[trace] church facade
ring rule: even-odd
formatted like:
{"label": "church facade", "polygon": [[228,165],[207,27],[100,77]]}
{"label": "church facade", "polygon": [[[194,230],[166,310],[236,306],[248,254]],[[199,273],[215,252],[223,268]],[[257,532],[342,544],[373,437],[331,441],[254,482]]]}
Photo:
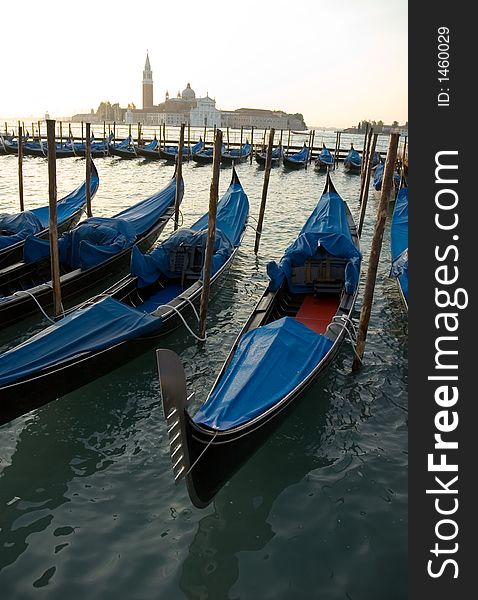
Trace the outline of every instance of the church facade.
{"label": "church facade", "polygon": [[164,124],[168,126],[178,126],[182,124],[188,124],[194,127],[221,127],[221,113],[216,107],[216,102],[207,93],[205,97],[197,97],[189,82],[183,92],[178,92],[176,97],[170,97],[167,90],[164,102],[154,106],[153,95],[153,80],[149,54],[147,53],[143,74],[142,87],[142,109],[130,108],[125,112],[125,120],[126,124],[135,123],[141,123],[145,125],[159,126]]}

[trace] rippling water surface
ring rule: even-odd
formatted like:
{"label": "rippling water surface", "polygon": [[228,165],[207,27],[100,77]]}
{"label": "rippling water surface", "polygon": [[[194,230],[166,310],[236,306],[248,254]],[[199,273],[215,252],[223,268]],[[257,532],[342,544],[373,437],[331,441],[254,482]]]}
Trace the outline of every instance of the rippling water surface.
{"label": "rippling water surface", "polygon": [[[0,428],[0,591],[4,600],[38,598],[53,600],[163,599],[226,600],[310,599],[337,600],[401,600],[407,597],[407,322],[394,281],[389,280],[389,228],[387,224],[364,365],[360,373],[351,375],[352,349],[347,342],[325,375],[308,391],[282,426],[227,484],[209,507],[201,511],[190,504],[184,484],[174,486],[170,465],[167,436],[161,410],[154,351],[148,353],[96,381]],[[253,255],[254,231],[249,228],[234,266],[210,306],[207,343],[200,348],[184,329],[162,342],[179,353],[186,367],[189,388],[195,390],[198,405],[206,394],[241,327],[266,285],[265,262],[279,257],[298,232],[322,192],[325,176],[312,171],[285,172],[280,166],[271,173],[263,238],[258,258]],[[163,187],[174,168],[161,162],[109,158],[96,160],[101,184],[92,206],[96,216],[108,216]],[[185,196],[181,210],[187,226],[207,210],[211,167],[184,164]],[[47,203],[47,164],[45,159],[24,158],[26,208]],[[5,212],[17,210],[17,158],[3,155],[0,159],[0,208]],[[264,174],[255,163],[238,165],[238,173],[251,202],[251,214],[257,217]],[[59,198],[84,180],[84,160],[64,159],[57,162]],[[336,188],[357,216],[359,177],[345,174],[341,164],[332,177]],[[46,324],[38,316],[0,333],[0,347],[4,349]],[[367,261],[378,197],[372,192],[361,248]],[[231,168],[221,169],[220,193],[230,184]],[[169,224],[162,238],[172,230]]]}

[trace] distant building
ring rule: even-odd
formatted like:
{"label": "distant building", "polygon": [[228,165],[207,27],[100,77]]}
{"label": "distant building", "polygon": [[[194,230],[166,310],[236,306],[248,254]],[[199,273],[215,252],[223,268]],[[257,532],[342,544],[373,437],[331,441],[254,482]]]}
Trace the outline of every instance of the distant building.
{"label": "distant building", "polygon": [[303,130],[307,127],[301,115],[293,115],[280,111],[275,111],[264,109],[242,108],[233,111],[223,111],[221,114],[222,127],[241,128],[239,127],[251,128],[252,126],[263,129],[273,127],[276,129],[296,129]]}

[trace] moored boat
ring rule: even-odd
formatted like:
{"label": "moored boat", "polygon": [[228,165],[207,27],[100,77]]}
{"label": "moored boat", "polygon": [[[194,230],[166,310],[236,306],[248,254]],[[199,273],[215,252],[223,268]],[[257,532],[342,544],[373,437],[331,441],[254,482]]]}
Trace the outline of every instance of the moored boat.
{"label": "moored boat", "polygon": [[396,278],[399,286],[401,297],[408,312],[408,188],[404,187],[398,192],[394,209],[391,225],[390,235],[391,239],[391,252],[392,264],[390,276]]}
{"label": "moored boat", "polygon": [[221,153],[221,162],[229,164],[243,161],[250,157],[251,149],[251,145],[247,142],[239,148],[233,148],[226,150],[223,149]]}
{"label": "moored boat", "polygon": [[[283,149],[281,143],[277,147],[272,150],[271,161],[271,166],[275,166],[279,165],[283,155]],[[258,164],[265,166],[267,157],[267,152],[261,152],[255,151],[255,159]]]}
{"label": "moored boat", "polygon": [[284,154],[283,159],[283,166],[292,169],[296,169],[305,168],[306,166],[309,155],[309,151],[305,142],[302,149],[300,152],[293,154]]}
{"label": "moored boat", "polygon": [[[160,157],[170,162],[176,162],[178,155],[178,146],[169,146],[164,148],[160,148]],[[187,146],[183,146],[182,159],[183,161],[188,159],[190,155],[192,156],[200,152],[204,148],[204,144],[201,139],[190,148]]]}
{"label": "moored boat", "polygon": [[[92,380],[154,346],[160,338],[183,324],[184,315],[196,310],[202,293],[202,276],[208,221],[207,213],[187,229],[179,229],[149,254],[144,255],[135,247],[132,254],[130,274],[100,295],[92,299],[44,331],[0,356],[0,423],[7,421]],[[241,243],[248,219],[249,201],[234,170],[230,186],[217,205],[216,236],[215,252],[212,261],[211,284],[215,285],[227,272]]]}
{"label": "moored boat", "polygon": [[[43,206],[15,214],[0,214],[0,270],[22,260],[25,237],[32,235],[44,239],[48,236],[49,206]],[[57,225],[59,234],[68,230],[79,222],[86,203],[86,181],[76,189],[57,202]],[[92,165],[90,188],[91,198],[93,198],[99,186],[99,175],[93,162]]]}
{"label": "moored boat", "polygon": [[362,160],[359,154],[355,149],[352,143],[350,151],[344,160],[344,171],[352,173],[360,173],[362,164]]}
{"label": "moored boat", "polygon": [[315,161],[314,168],[318,171],[324,169],[332,168],[334,163],[334,159],[332,155],[328,149],[324,144],[319,155]]}
{"label": "moored boat", "polygon": [[[62,300],[74,297],[93,286],[98,286],[104,278],[116,276],[118,272],[123,275],[128,266],[133,246],[137,246],[146,252],[156,240],[174,212],[176,181],[174,176],[163,189],[149,197],[109,218],[93,217],[85,220],[74,229],[63,234],[58,243],[60,264],[60,277]],[[48,307],[53,303],[53,290],[50,272],[49,241],[30,236],[25,239],[24,246],[23,261],[0,271],[0,323],[3,325],[17,321],[39,310],[39,306]],[[181,183],[180,199],[183,193],[183,184]]]}
{"label": "moored boat", "polygon": [[336,355],[343,339],[354,308],[360,273],[361,256],[358,237],[351,213],[328,177],[322,197],[295,241],[286,251],[279,264],[268,263],[270,283],[237,339],[206,400],[193,417],[189,413],[184,369],[178,356],[169,350],[157,350],[162,402],[170,439],[170,447],[175,481],[185,477],[191,501],[198,507],[206,506],[230,477],[256,450],[280,423],[301,393],[322,373]]}

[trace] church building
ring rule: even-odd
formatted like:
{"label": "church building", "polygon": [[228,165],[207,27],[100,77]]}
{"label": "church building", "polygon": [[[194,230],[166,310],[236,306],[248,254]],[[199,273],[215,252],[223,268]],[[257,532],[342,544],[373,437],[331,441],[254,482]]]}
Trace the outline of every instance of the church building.
{"label": "church building", "polygon": [[125,113],[125,123],[141,123],[145,125],[159,125],[178,126],[184,123],[196,127],[206,127],[221,126],[221,112],[215,108],[216,101],[207,95],[204,97],[197,97],[189,82],[182,92],[178,92],[176,97],[171,98],[167,90],[164,102],[154,106],[153,97],[153,78],[148,52],[143,72],[142,89],[142,109],[130,108]]}

